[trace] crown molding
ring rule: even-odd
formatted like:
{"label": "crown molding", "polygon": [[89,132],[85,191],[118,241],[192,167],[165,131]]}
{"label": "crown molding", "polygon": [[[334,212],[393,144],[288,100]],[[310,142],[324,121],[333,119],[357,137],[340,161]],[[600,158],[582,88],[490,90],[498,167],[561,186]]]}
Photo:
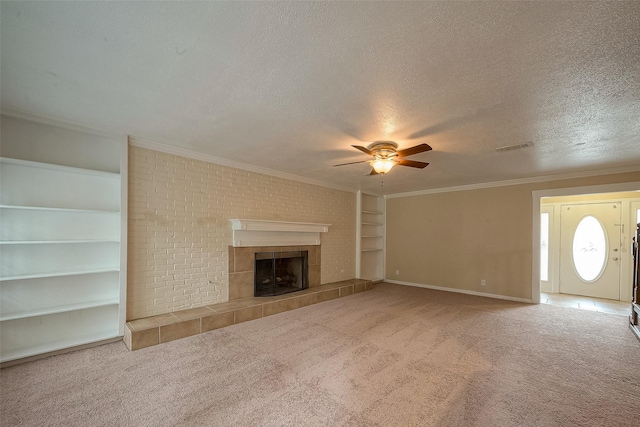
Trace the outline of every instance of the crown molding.
{"label": "crown molding", "polygon": [[[221,165],[308,184],[352,193],[356,193],[358,189],[338,185],[262,167],[229,160],[198,152],[151,141],[140,138],[128,136],[130,145]],[[527,178],[464,185],[390,194],[383,196],[386,199],[481,189],[576,178],[640,171],[640,164],[632,164],[623,166],[551,175],[546,175]],[[0,114],[10,117],[27,120],[108,138],[117,138],[123,136],[115,133],[49,117],[27,113],[1,107]],[[366,193],[375,196],[382,196],[374,192]]]}
{"label": "crown molding", "polygon": [[34,168],[50,170],[61,172],[71,173],[117,179],[119,180],[121,177],[120,173],[109,172],[105,171],[81,168],[50,163],[46,163],[12,158],[0,157],[0,164],[13,165]]}
{"label": "crown molding", "polygon": [[352,193],[356,193],[357,189],[335,185],[321,181],[257,166],[234,161],[186,149],[172,146],[151,141],[140,138],[129,136],[129,144],[138,147],[197,160],[203,161],[220,165],[276,177],[317,186],[348,192]]}
{"label": "crown molding", "polygon": [[27,120],[47,125],[54,126],[69,130],[86,133],[107,138],[119,138],[125,136],[121,134],[117,134],[98,129],[92,128],[79,124],[65,121],[49,117],[32,114],[4,108],[0,109],[0,114],[6,116],[19,119]]}
{"label": "crown molding", "polygon": [[544,197],[555,197],[570,196],[605,193],[634,192],[640,192],[640,181],[633,182],[627,182],[604,184],[577,187],[536,190],[532,191],[532,198],[536,199],[540,199]]}
{"label": "crown molding", "polygon": [[[332,184],[296,175],[225,159],[189,150],[158,143],[140,138],[129,136],[129,144],[135,146],[152,150],[217,164],[294,181],[352,193],[356,193],[357,189]],[[120,136],[103,130],[91,128],[76,123],[68,122],[48,117],[2,108],[0,114],[10,117],[27,120],[72,130],[109,138],[116,138]]]}
{"label": "crown molding", "polygon": [[551,175],[546,175],[519,179],[498,181],[449,187],[445,187],[433,189],[423,190],[385,195],[386,199],[417,196],[424,195],[462,191],[526,184],[588,177],[640,171],[640,164],[631,164],[623,166],[567,173]]}

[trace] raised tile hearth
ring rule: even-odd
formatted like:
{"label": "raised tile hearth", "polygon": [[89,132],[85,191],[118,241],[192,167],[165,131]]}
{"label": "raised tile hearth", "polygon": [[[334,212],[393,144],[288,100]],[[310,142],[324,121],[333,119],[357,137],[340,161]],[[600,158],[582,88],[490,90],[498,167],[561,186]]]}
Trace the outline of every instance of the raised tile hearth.
{"label": "raised tile hearth", "polygon": [[179,311],[131,321],[126,323],[124,341],[128,349],[133,351],[243,322],[260,318],[369,290],[373,287],[373,282],[362,279],[352,279],[344,281],[309,288],[298,292],[270,297],[250,297],[236,300],[225,303]]}

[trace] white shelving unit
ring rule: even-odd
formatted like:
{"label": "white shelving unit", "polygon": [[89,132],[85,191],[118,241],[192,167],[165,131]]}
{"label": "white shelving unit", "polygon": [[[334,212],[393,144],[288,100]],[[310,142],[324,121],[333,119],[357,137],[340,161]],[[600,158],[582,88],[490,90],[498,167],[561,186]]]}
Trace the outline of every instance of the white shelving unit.
{"label": "white shelving unit", "polygon": [[[122,261],[126,255],[126,236],[120,209],[123,204],[123,182],[119,173],[108,172],[2,157],[0,161],[0,180],[2,187],[0,198],[0,362],[4,362],[113,338],[123,335],[125,278],[121,273]],[[116,159],[126,166],[126,160]]]}
{"label": "white shelving unit", "polygon": [[357,195],[357,220],[356,277],[371,280],[382,280],[384,277],[384,262],[385,204],[384,198],[371,195],[359,191]]}

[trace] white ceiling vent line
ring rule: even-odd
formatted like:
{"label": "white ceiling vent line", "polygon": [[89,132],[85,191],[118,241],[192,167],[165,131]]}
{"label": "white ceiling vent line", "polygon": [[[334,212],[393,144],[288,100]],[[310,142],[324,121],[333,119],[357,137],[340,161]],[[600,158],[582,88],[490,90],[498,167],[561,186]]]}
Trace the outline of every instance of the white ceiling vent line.
{"label": "white ceiling vent line", "polygon": [[507,146],[499,147],[494,150],[497,152],[502,152],[520,149],[533,146],[533,142],[530,141],[522,144],[518,144]]}

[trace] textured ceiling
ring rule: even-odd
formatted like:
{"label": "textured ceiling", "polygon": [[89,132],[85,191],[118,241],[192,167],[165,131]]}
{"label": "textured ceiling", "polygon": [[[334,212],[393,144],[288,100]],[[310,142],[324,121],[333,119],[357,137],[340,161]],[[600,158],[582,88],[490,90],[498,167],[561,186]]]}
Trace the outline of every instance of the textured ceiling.
{"label": "textured ceiling", "polygon": [[[1,108],[80,124],[341,186],[385,194],[537,176],[640,164],[640,2],[215,2],[1,2]],[[425,170],[397,167],[383,178],[365,176],[370,167],[364,164],[333,168],[333,164],[367,159],[350,144],[364,145],[377,140],[394,140],[403,148],[425,142],[435,149],[410,158],[431,163]],[[533,147],[499,153],[494,148],[533,141]]]}

